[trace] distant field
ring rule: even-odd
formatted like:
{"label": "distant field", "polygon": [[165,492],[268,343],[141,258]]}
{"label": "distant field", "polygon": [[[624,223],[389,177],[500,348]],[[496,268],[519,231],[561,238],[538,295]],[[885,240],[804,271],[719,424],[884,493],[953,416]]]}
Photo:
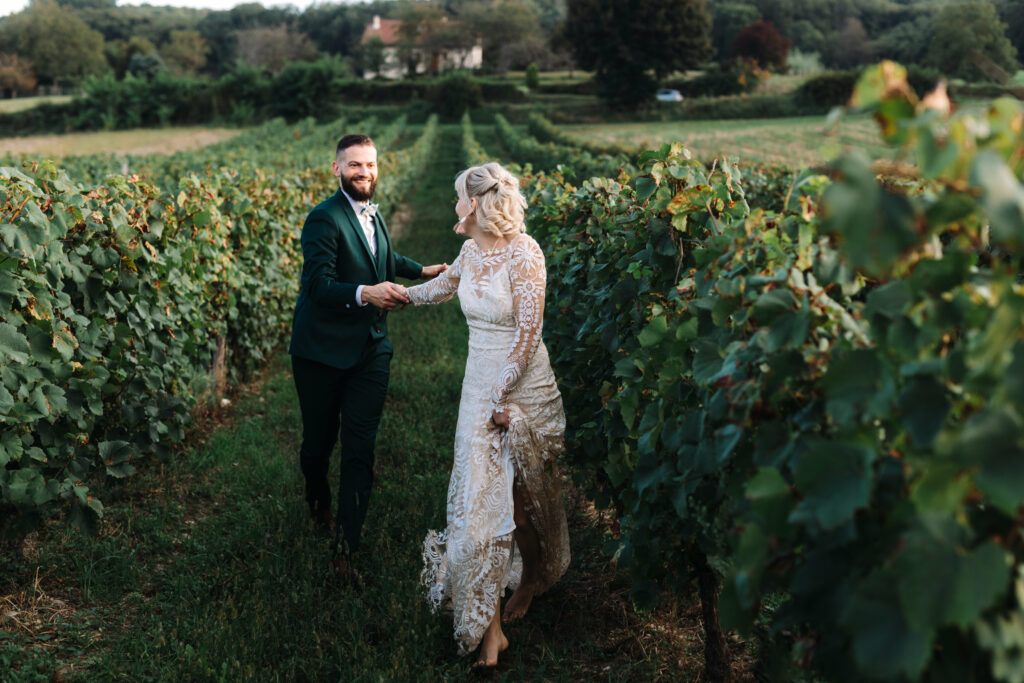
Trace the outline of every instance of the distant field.
{"label": "distant field", "polygon": [[0,155],[31,154],[52,158],[96,154],[125,154],[140,155],[158,153],[169,153],[181,150],[198,148],[233,137],[239,133],[239,129],[196,127],[181,127],[183,128],[146,129],[106,132],[78,133],[59,135],[46,135],[12,138],[0,138]]}
{"label": "distant field", "polygon": [[73,100],[73,96],[68,95],[64,96],[51,96],[29,97],[10,99],[0,99],[0,114],[12,113],[29,109],[44,103],[52,103],[56,104],[63,103]]}
{"label": "distant field", "polygon": [[616,144],[631,150],[655,149],[665,142],[682,142],[697,156],[703,158],[721,155],[737,156],[742,160],[798,166],[820,164],[834,157],[846,148],[859,147],[875,158],[893,158],[895,152],[881,143],[876,123],[868,116],[851,116],[844,120],[832,131],[825,131],[825,116],[776,119],[707,121],[660,123],[638,123],[561,126],[570,134],[582,140],[591,140]]}

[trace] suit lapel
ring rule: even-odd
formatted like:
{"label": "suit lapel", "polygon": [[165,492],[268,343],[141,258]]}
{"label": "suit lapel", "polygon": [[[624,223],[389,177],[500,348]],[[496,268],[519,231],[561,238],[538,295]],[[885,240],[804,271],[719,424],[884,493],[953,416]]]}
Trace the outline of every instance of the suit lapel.
{"label": "suit lapel", "polygon": [[[345,217],[349,230],[354,233],[356,237],[363,247],[365,255],[376,271],[377,267],[365,234],[359,221],[350,203],[345,195],[339,190],[335,196],[340,207],[341,213]],[[343,230],[345,229],[344,225],[338,226]]]}
{"label": "suit lapel", "polygon": [[382,217],[377,213],[374,217],[377,235],[377,258],[376,263],[378,275],[382,280],[389,280],[393,278],[388,277],[387,270],[388,255],[390,251],[390,240]]}

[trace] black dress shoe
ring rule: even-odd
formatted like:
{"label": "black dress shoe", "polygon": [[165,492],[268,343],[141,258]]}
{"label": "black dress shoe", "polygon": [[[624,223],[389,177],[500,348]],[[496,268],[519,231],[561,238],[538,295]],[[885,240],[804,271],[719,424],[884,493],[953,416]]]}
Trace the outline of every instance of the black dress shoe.
{"label": "black dress shoe", "polygon": [[351,557],[342,553],[338,553],[331,561],[331,569],[333,574],[343,585],[361,589],[363,585],[362,577],[352,564]]}
{"label": "black dress shoe", "polygon": [[311,507],[311,516],[313,520],[315,528],[318,534],[327,538],[332,538],[335,533],[335,523],[333,515],[329,507],[320,508],[316,507]]}

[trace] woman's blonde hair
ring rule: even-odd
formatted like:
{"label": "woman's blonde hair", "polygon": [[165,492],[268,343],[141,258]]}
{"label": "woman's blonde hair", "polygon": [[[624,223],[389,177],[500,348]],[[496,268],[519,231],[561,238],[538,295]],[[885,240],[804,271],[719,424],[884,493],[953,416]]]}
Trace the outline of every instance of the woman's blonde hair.
{"label": "woman's blonde hair", "polygon": [[527,202],[521,191],[518,178],[495,161],[483,165],[471,167],[460,173],[455,180],[455,188],[460,198],[467,199],[476,197],[478,204],[476,215],[477,222],[484,231],[498,235],[511,236],[526,231],[524,220],[524,211],[527,206]]}

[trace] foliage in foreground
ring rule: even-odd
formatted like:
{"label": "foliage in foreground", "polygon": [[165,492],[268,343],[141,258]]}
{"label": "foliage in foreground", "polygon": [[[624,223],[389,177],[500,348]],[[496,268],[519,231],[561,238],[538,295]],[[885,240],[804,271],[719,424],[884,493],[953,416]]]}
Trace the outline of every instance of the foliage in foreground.
{"label": "foliage in foreground", "polygon": [[[706,564],[725,577],[721,603],[724,624],[759,634],[763,674],[786,680],[790,666],[810,666],[830,680],[1022,679],[1024,625],[1024,549],[1019,511],[1024,500],[1024,300],[1018,251],[1024,241],[1023,141],[1024,108],[1008,98],[994,103],[981,122],[959,114],[948,120],[913,96],[901,67],[885,62],[861,78],[854,104],[876,114],[888,143],[916,149],[921,176],[910,183],[876,178],[868,159],[856,153],[835,161],[828,177],[808,175],[798,180],[785,213],[747,206],[737,166],[725,163],[710,173],[677,145],[641,157],[642,175],[592,180],[577,189],[558,176],[532,179],[530,230],[546,247],[549,273],[546,337],[566,401],[575,475],[598,501],[614,503],[623,521],[623,540],[616,553],[633,571],[635,598],[649,604],[661,590],[682,591]],[[709,647],[713,647],[717,594],[702,584]]]}

